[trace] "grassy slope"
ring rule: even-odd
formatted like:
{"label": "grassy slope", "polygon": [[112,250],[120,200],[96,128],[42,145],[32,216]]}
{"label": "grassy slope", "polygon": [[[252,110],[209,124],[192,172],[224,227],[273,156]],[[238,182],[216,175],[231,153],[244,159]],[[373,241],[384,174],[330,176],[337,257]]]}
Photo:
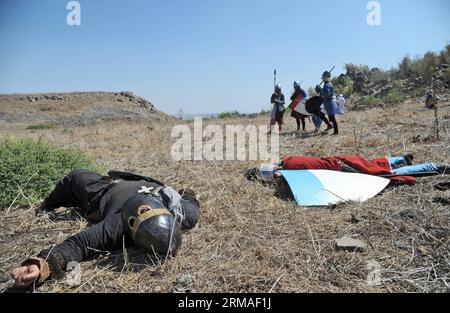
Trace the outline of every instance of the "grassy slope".
{"label": "grassy slope", "polygon": [[[120,251],[82,264],[82,285],[72,289],[61,281],[52,281],[38,290],[56,292],[81,292],[102,291],[116,292],[194,291],[201,292],[236,291],[287,292],[324,291],[341,292],[448,291],[450,248],[450,212],[446,206],[432,202],[435,196],[449,197],[449,192],[441,192],[432,188],[435,183],[448,180],[448,177],[421,178],[415,187],[406,186],[390,189],[363,204],[343,204],[334,209],[303,209],[275,197],[273,189],[244,181],[242,174],[249,167],[256,166],[257,162],[173,162],[170,157],[170,124],[116,123],[107,122],[84,128],[63,129],[59,128],[31,131],[25,129],[27,125],[0,124],[0,138],[9,134],[20,137],[44,138],[64,147],[81,149],[104,167],[142,172],[163,180],[175,187],[190,187],[199,192],[203,210],[199,225],[185,236],[180,256],[159,267],[150,266],[129,251],[128,261]],[[448,100],[441,105],[441,141],[421,141],[433,133],[433,112],[424,109],[419,102],[409,102],[393,108],[354,112],[340,118],[342,134],[337,137],[312,134],[312,125],[308,123],[309,138],[298,137],[293,134],[282,135],[280,149],[283,156],[294,154],[321,156],[339,154],[360,154],[370,158],[390,154],[414,153],[417,161],[429,161],[450,162],[449,152],[450,104]],[[75,215],[64,214],[56,221],[34,218],[33,207],[13,208],[9,211],[0,210],[0,269],[5,272],[25,258],[83,229],[86,223]],[[344,235],[353,235],[368,242],[368,250],[363,253],[340,252],[334,249],[333,240]],[[367,285],[368,265],[371,261],[378,261],[382,269],[383,285],[378,288]],[[223,124],[266,124],[269,116],[261,116],[256,119],[228,119],[212,121]],[[416,209],[423,213],[422,218],[412,219],[396,218],[395,214],[406,209]],[[294,121],[287,117],[288,131],[293,131]]]}

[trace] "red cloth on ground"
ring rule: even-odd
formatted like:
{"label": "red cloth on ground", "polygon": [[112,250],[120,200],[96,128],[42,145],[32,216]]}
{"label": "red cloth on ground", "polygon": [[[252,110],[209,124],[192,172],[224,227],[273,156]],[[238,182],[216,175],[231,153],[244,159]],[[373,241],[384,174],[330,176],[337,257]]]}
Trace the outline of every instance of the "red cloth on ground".
{"label": "red cloth on ground", "polygon": [[282,166],[284,170],[299,170],[318,169],[322,169],[340,171],[341,167],[338,162],[338,159],[331,157],[326,157],[318,158],[314,157],[296,156],[289,156],[282,161]]}
{"label": "red cloth on ground", "polygon": [[[357,156],[340,156],[316,158],[317,157],[293,156],[289,156],[282,161],[282,168],[285,170],[296,170],[319,169],[341,171],[341,165],[344,163],[362,173],[376,176],[383,175],[387,175],[391,174],[391,168],[388,160],[384,157],[371,160],[364,159],[363,157]],[[390,177],[391,184],[416,184],[416,178],[408,176],[398,176],[396,177]]]}

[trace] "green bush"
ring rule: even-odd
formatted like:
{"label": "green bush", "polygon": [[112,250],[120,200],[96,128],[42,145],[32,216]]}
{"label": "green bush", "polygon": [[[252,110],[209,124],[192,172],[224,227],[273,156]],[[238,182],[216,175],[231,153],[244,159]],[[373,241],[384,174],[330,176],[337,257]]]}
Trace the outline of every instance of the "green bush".
{"label": "green bush", "polygon": [[351,79],[354,80],[356,79],[357,73],[361,73],[366,76],[368,76],[370,71],[369,67],[366,65],[357,65],[352,63],[349,63],[345,64],[346,71],[346,75]]}
{"label": "green bush", "polygon": [[405,96],[404,96],[396,89],[392,89],[388,94],[388,95],[383,98],[384,102],[387,104],[396,104],[401,102],[405,100]]}
{"label": "green bush", "polygon": [[422,87],[416,87],[411,90],[406,91],[406,94],[405,98],[408,97],[414,98],[419,97],[421,97],[427,93],[427,89]]}
{"label": "green bush", "polygon": [[21,205],[25,205],[29,203],[34,203],[45,197],[54,187],[55,183],[75,168],[84,168],[98,172],[101,171],[98,167],[81,152],[72,150],[62,149],[40,140],[36,141],[29,139],[23,139],[17,140],[7,139],[0,142],[0,208],[7,208],[13,203]]}
{"label": "green bush", "polygon": [[35,125],[31,125],[26,128],[28,130],[38,130],[51,129],[55,128],[55,125],[49,124],[37,124]]}
{"label": "green bush", "polygon": [[392,81],[393,88],[398,89],[402,89],[404,86],[403,82],[400,80],[396,80]]}
{"label": "green bush", "polygon": [[335,93],[338,94],[343,94],[345,98],[346,98],[350,97],[353,93],[353,82],[349,77],[345,75],[342,75],[338,77],[333,79],[332,82],[335,88]]}
{"label": "green bush", "polygon": [[398,71],[400,78],[406,78],[410,76],[421,77],[428,84],[432,83],[432,77],[436,67],[443,63],[441,62],[447,60],[447,54],[445,49],[441,53],[437,53],[429,51],[427,52],[421,57],[412,58],[408,56],[404,57],[399,64]]}
{"label": "green bush", "polygon": [[441,79],[448,84],[450,84],[450,68],[448,68],[444,70],[442,74]]}
{"label": "green bush", "polygon": [[369,74],[369,80],[371,83],[376,85],[379,84],[387,83],[389,81],[390,77],[390,72],[388,71],[384,71],[383,69],[375,68],[371,70]]}
{"label": "green bush", "polygon": [[231,111],[229,112],[223,112],[218,115],[218,117],[222,119],[225,118],[239,117],[242,115],[237,111]]}
{"label": "green bush", "polygon": [[398,73],[400,78],[405,78],[412,74],[412,69],[411,69],[413,61],[409,55],[407,56],[405,56],[399,64],[398,69]]}
{"label": "green bush", "polygon": [[357,104],[357,107],[372,107],[377,106],[382,104],[382,100],[379,98],[372,96],[364,96],[360,98]]}

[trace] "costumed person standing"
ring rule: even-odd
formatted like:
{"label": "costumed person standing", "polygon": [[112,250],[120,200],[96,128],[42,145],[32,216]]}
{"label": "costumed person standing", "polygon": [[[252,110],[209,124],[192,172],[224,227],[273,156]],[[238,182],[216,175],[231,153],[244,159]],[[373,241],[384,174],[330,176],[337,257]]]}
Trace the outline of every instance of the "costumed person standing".
{"label": "costumed person standing", "polygon": [[306,91],[302,89],[300,83],[297,81],[293,82],[294,92],[291,98],[291,103],[289,107],[291,108],[291,117],[295,118],[296,120],[297,128],[297,132],[300,131],[300,122],[302,126],[302,131],[305,132],[306,126],[306,124],[305,119],[309,117],[308,116],[294,110],[294,109],[303,99],[307,99],[308,97]]}
{"label": "costumed person standing", "polygon": [[282,85],[278,84],[275,87],[275,91],[272,95],[271,98],[271,102],[273,106],[271,113],[270,129],[269,133],[273,132],[272,131],[272,126],[276,124],[278,124],[279,131],[281,134],[282,129],[284,112],[285,112],[285,97],[282,92],[281,90],[281,86]]}
{"label": "costumed person standing", "polygon": [[[326,71],[322,74],[322,78],[325,84],[322,89],[318,84],[315,88],[316,92],[320,94],[324,101],[324,106],[330,121],[333,125],[334,131],[334,135],[339,134],[338,124],[336,119],[336,115],[338,110],[337,102],[336,98],[334,94],[334,87],[331,81],[331,72]],[[326,130],[330,130],[330,124]]]}
{"label": "costumed person standing", "polygon": [[343,95],[344,94],[339,94],[338,99],[337,97],[338,110],[338,114],[343,115],[341,114],[345,114],[346,109],[345,107],[346,101]]}
{"label": "costumed person standing", "polygon": [[429,109],[435,109],[435,108],[437,104],[437,99],[436,99],[431,91],[429,91],[425,96],[425,107]]}

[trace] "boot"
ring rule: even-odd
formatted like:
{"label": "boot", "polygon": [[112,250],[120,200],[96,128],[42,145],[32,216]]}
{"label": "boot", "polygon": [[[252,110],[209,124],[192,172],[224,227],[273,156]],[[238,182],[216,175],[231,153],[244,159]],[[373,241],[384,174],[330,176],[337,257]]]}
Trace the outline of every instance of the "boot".
{"label": "boot", "polygon": [[440,174],[450,174],[450,166],[448,165],[440,164],[435,165],[437,166],[437,172]]}

